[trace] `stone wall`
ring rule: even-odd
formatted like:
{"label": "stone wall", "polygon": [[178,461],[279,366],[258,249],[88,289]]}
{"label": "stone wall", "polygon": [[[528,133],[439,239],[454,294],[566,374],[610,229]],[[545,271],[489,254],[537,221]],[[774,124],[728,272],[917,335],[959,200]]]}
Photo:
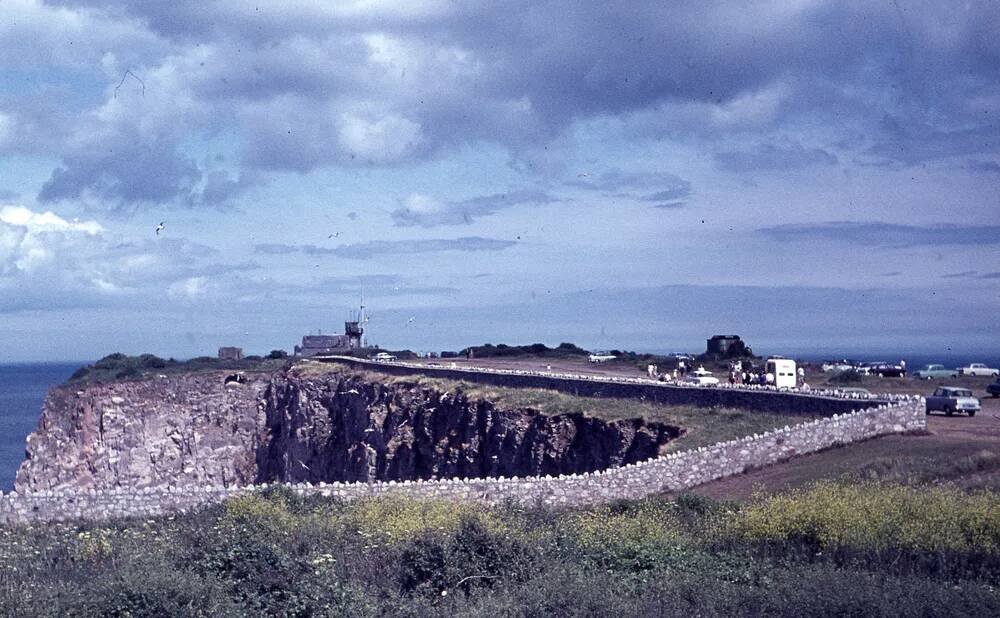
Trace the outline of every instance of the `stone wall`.
{"label": "stone wall", "polygon": [[[289,486],[300,495],[320,495],[347,500],[384,495],[465,500],[492,504],[510,501],[529,505],[540,504],[573,506],[636,498],[660,493],[687,489],[713,480],[782,461],[795,456],[882,435],[926,429],[924,401],[921,397],[903,397],[894,402],[804,423],[790,427],[598,472],[566,475],[555,477],[466,479],[363,483],[298,484]],[[125,517],[147,517],[184,511],[259,489],[265,486],[241,487],[167,488],[132,490],[47,491],[0,496],[0,523],[82,519],[95,520]]]}
{"label": "stone wall", "polygon": [[727,407],[774,413],[830,416],[848,413],[853,410],[884,404],[897,397],[881,395],[866,399],[848,398],[835,391],[801,390],[795,391],[759,386],[731,386],[727,384],[711,387],[688,386],[655,381],[650,379],[513,370],[489,369],[480,367],[466,368],[433,367],[402,362],[383,363],[348,357],[333,357],[323,360],[394,375],[420,375],[504,387],[549,389],[585,397],[608,397],[645,400],[668,405],[692,405],[702,407]]}

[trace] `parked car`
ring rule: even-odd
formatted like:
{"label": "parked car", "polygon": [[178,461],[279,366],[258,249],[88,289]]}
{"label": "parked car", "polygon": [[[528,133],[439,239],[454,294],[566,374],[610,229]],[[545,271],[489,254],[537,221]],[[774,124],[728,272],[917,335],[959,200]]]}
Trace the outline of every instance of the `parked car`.
{"label": "parked car", "polygon": [[884,362],[881,362],[870,365],[869,372],[872,375],[876,375],[880,377],[904,377],[906,374],[906,370],[902,365]]}
{"label": "parked car", "polygon": [[931,396],[926,397],[926,411],[928,415],[932,411],[943,411],[946,415],[950,416],[956,412],[965,412],[971,417],[981,409],[981,403],[972,393],[970,389],[957,387],[943,386],[936,389]]}
{"label": "parked car", "polygon": [[857,364],[852,361],[844,359],[845,360],[829,361],[824,361],[821,367],[821,370],[826,373],[838,373],[850,370],[855,369],[856,365]]}
{"label": "parked car", "polygon": [[918,370],[913,373],[913,377],[920,379],[944,379],[957,377],[958,373],[956,369],[949,369],[940,364],[929,364]]}
{"label": "parked car", "polygon": [[389,362],[396,361],[397,357],[391,354],[384,352],[379,352],[371,359],[377,362]]}
{"label": "parked car", "polygon": [[686,376],[683,381],[684,383],[701,386],[713,386],[719,384],[719,379],[709,374],[707,375],[703,374],[699,375],[693,373]]}
{"label": "parked car", "polygon": [[960,375],[969,376],[996,376],[1000,375],[1000,371],[996,368],[990,368],[982,363],[972,363],[966,367],[958,368],[957,370]]}
{"label": "parked car", "polygon": [[884,362],[861,362],[856,364],[852,369],[859,374],[867,376],[870,375],[874,375],[872,368]]}
{"label": "parked car", "polygon": [[1000,379],[997,379],[986,387],[986,392],[994,398],[1000,397]]}

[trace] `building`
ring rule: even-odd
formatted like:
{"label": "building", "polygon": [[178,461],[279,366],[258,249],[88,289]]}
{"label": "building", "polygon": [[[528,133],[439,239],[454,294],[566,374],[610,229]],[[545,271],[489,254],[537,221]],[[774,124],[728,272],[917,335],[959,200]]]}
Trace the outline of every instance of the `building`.
{"label": "building", "polygon": [[226,347],[220,347],[218,350],[218,359],[223,360],[241,360],[243,357],[243,352],[241,347]]}
{"label": "building", "polygon": [[707,340],[706,356],[718,359],[752,356],[752,350],[736,335],[716,335]]}
{"label": "building", "polygon": [[344,353],[361,346],[360,344],[352,346],[352,340],[347,334],[335,334],[333,335],[307,335],[302,337],[302,345],[295,345],[294,352],[295,356],[308,357],[320,355]]}
{"label": "building", "polygon": [[294,356],[309,357],[321,355],[340,354],[348,353],[363,347],[363,337],[364,331],[363,324],[366,320],[364,309],[364,301],[362,296],[362,303],[357,317],[358,319],[345,322],[344,334],[319,335],[307,335],[302,337],[302,344],[294,347]]}

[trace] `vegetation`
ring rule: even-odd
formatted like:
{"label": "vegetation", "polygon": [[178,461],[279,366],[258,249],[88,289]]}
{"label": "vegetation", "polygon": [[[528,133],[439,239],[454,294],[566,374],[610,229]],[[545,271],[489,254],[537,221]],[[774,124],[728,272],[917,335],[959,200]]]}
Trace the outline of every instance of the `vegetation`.
{"label": "vegetation", "polygon": [[259,371],[263,372],[277,370],[287,366],[289,361],[273,352],[266,359],[259,356],[249,356],[239,360],[224,360],[213,357],[199,357],[184,361],[165,359],[149,354],[130,356],[120,353],[113,353],[90,365],[82,367],[72,374],[68,383],[92,383],[139,379],[159,374],[165,374],[220,370]]}
{"label": "vegetation", "polygon": [[527,356],[559,358],[574,356],[584,356],[590,353],[572,343],[562,343],[553,349],[541,343],[526,345],[511,345],[501,344],[495,345],[488,343],[480,346],[473,346],[463,349],[460,354],[467,357],[471,352],[474,358],[507,357]]}
{"label": "vegetation", "polygon": [[945,484],[967,490],[988,490],[1000,492],[1000,455],[996,451],[984,449],[966,456],[956,456],[954,452],[942,453],[938,456],[917,456],[909,454],[878,459],[862,466],[855,472],[844,477],[853,480],[874,480],[912,486]]}
{"label": "vegetation", "polygon": [[282,490],[242,497],[189,515],[95,525],[62,523],[0,530],[0,605],[8,615],[154,616],[173,615],[527,616],[814,615],[894,616],[995,615],[1000,611],[1000,498],[994,493],[969,494],[946,488],[921,489],[896,485],[824,483],[802,492],[757,499],[743,506],[684,495],[673,501],[660,498],[580,509],[523,508],[511,505],[491,508],[447,502],[385,498],[346,505],[319,498],[300,499]]}

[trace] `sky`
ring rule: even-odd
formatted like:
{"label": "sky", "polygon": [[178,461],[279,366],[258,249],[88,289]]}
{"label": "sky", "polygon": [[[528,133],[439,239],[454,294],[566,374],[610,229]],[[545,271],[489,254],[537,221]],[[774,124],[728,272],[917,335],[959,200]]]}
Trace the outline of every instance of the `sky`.
{"label": "sky", "polygon": [[1000,2],[778,0],[754,2],[353,0],[310,2],[0,0],[0,361],[87,360],[117,351],[185,358],[237,344],[251,354],[290,348],[305,334],[339,332],[365,296],[368,342],[392,349],[451,350],[482,343],[575,342],[588,348],[699,352],[710,335],[738,333],[758,351],[996,352],[1000,329]]}

